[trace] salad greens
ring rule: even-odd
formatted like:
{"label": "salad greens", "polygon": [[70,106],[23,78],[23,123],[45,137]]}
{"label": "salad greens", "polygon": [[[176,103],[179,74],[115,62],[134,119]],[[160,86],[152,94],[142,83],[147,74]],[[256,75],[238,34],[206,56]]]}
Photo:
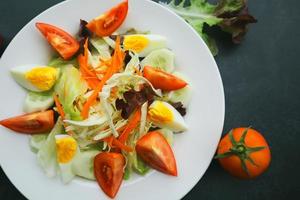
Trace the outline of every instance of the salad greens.
{"label": "salad greens", "polygon": [[188,0],[181,0],[177,6],[174,0],[173,0],[167,4],[161,2],[161,4],[172,10],[186,20],[197,32],[203,39],[207,45],[210,49],[213,55],[218,55],[218,49],[215,40],[207,34],[204,30],[204,25],[213,26],[218,26],[224,31],[232,35],[232,41],[235,43],[240,43],[247,32],[247,28],[249,23],[256,23],[257,21],[253,16],[248,13],[247,0],[219,0],[216,5],[210,3],[206,0],[190,0],[190,4],[186,7]]}
{"label": "salad greens", "polygon": [[70,65],[64,69],[60,78],[54,89],[56,94],[58,94],[61,103],[64,109],[65,113],[69,114],[70,115],[70,119],[75,120],[81,120],[80,112],[76,104],[79,97],[83,95],[87,90],[88,89],[87,85],[83,80],[78,70],[74,67]]}
{"label": "salad greens", "polygon": [[58,119],[55,126],[46,138],[43,136],[34,136],[33,135],[31,144],[34,144],[34,140],[35,141],[41,140],[39,142],[40,145],[38,145],[37,154],[38,162],[45,172],[45,174],[49,177],[53,177],[57,174],[58,168],[57,158],[56,154],[56,150],[55,135],[63,133],[63,128],[61,119]]}

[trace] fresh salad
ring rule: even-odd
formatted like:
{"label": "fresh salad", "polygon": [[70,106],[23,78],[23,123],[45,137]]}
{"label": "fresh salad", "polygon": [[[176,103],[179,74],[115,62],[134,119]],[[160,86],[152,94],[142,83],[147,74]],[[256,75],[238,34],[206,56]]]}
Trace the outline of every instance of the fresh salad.
{"label": "fresh salad", "polygon": [[27,95],[24,102],[24,110],[26,114],[0,121],[1,125],[20,133],[30,134],[30,148],[36,153],[38,162],[47,176],[52,177],[59,175],[64,183],[68,183],[76,176],[97,181],[103,192],[111,198],[115,197],[123,180],[128,180],[133,172],[144,176],[152,168],[168,175],[177,176],[176,161],[172,150],[173,134],[186,131],[187,127],[184,118],[191,94],[191,89],[185,77],[176,71],[173,52],[167,48],[167,42],[164,36],[138,31],[132,28],[124,31],[118,30],[126,18],[128,10],[128,1],[125,0],[108,11],[88,22],[81,20],[78,33],[75,37],[58,27],[44,23],[36,23],[36,27],[56,52],[56,56],[45,66],[26,65],[17,67],[11,69],[11,75],[17,83],[27,90]]}

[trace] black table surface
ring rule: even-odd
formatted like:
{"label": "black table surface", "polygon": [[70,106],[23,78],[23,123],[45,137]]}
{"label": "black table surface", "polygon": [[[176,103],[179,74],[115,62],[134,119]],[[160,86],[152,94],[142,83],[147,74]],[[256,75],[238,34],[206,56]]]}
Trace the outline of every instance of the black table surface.
{"label": "black table surface", "polygon": [[[211,165],[203,177],[198,183],[183,199],[238,199],[242,200],[265,199],[294,199],[295,195],[300,194],[299,173],[300,159],[297,139],[300,139],[300,47],[300,17],[299,13],[300,1],[296,0],[278,0],[274,1],[262,0],[249,0],[249,8],[251,12],[258,20],[257,24],[251,25],[249,33],[241,45],[233,45],[228,35],[212,31],[217,39],[220,52],[216,59],[223,81],[226,99],[226,114],[224,128],[224,133],[234,127],[251,125],[264,134],[270,145],[272,153],[272,162],[268,171],[257,179],[249,181],[235,179],[223,171],[216,161],[212,161]],[[24,1],[16,0],[0,0],[0,33],[4,36],[5,44],[0,50],[0,54],[22,27],[38,14],[61,0],[28,0]],[[1,169],[0,174],[0,199],[25,199],[21,193],[16,189]]]}

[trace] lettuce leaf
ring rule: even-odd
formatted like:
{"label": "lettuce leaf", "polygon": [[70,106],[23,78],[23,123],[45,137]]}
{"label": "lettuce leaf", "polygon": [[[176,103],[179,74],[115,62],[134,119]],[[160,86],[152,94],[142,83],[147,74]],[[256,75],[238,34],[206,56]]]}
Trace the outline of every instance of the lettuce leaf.
{"label": "lettuce leaf", "polygon": [[[131,172],[134,171],[141,175],[144,175],[148,173],[150,169],[150,167],[144,162],[143,162],[137,154],[136,151],[131,152],[127,153],[126,152],[127,163],[125,171],[126,178],[125,180],[129,179]],[[128,145],[134,147],[135,147],[136,143],[139,138],[139,133],[138,135],[136,131],[135,133],[130,136],[129,138]]]}
{"label": "lettuce leaf", "polygon": [[177,6],[174,0],[173,0],[168,4],[160,3],[170,9],[179,15],[187,21],[198,33],[203,39],[207,45],[210,49],[213,55],[217,55],[218,51],[215,40],[207,34],[204,30],[204,25],[213,26],[219,26],[222,30],[231,34],[232,36],[232,41],[235,43],[240,43],[247,32],[247,28],[249,23],[255,23],[258,21],[248,13],[247,0],[219,0],[216,5],[210,3],[206,0],[190,0],[190,6],[185,6],[188,0],[182,0]]}
{"label": "lettuce leaf", "polygon": [[135,74],[133,73],[137,70],[135,70],[139,65],[140,63],[138,54],[132,53],[134,52],[129,52],[129,54],[131,57],[130,61],[128,63],[125,68],[125,72],[132,73],[130,74]]}
{"label": "lettuce leaf", "polygon": [[29,142],[31,150],[33,151],[31,152],[37,153],[44,144],[47,139],[48,135],[49,134],[35,134],[37,135],[32,135],[30,139],[30,142]]}
{"label": "lettuce leaf", "polygon": [[90,39],[90,42],[97,51],[98,52],[101,59],[106,60],[110,59],[111,58],[111,54],[109,46],[102,38],[98,37],[94,37]]}
{"label": "lettuce leaf", "polygon": [[88,88],[86,83],[82,78],[78,70],[74,67],[70,65],[64,69],[60,78],[54,89],[56,94],[58,94],[59,98],[60,101],[63,107],[65,112],[71,120],[81,120],[80,112],[75,105],[77,99],[81,96],[86,92]]}
{"label": "lettuce leaf", "polygon": [[59,57],[55,57],[53,58],[52,58],[48,64],[48,66],[59,68],[63,67],[67,65],[71,65],[75,67],[78,67],[79,65],[76,58],[74,58],[70,60],[64,60],[63,58]]}
{"label": "lettuce leaf", "polygon": [[[39,165],[41,166],[48,177],[55,177],[58,169],[58,166],[56,154],[56,148],[55,135],[58,134],[62,134],[63,132],[63,128],[61,119],[59,118],[56,123],[56,124],[50,133],[47,137],[47,139],[45,140],[41,138],[40,143],[41,142],[38,148],[37,157]],[[37,140],[38,138],[34,137],[33,136],[34,140]]]}

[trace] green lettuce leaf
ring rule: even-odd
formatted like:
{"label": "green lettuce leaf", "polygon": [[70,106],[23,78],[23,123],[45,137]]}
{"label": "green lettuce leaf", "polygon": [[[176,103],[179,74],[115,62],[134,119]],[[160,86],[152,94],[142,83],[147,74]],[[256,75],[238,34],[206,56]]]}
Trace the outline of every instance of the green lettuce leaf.
{"label": "green lettuce leaf", "polygon": [[45,140],[44,136],[39,136],[33,137],[34,142],[33,140],[30,146],[35,142],[39,141],[39,145],[35,145],[35,149],[39,152],[37,152],[37,157],[39,165],[41,166],[48,177],[52,177],[56,176],[58,170],[58,166],[56,154],[56,148],[55,135],[63,133],[63,129],[62,122],[59,117],[56,123],[56,124]]}
{"label": "green lettuce leaf", "polygon": [[52,58],[48,64],[48,66],[60,68],[65,66],[67,65],[71,65],[75,67],[78,67],[79,65],[76,58],[74,58],[70,60],[64,60],[63,58],[59,57],[55,57],[53,58]]}
{"label": "green lettuce leaf", "polygon": [[218,49],[215,40],[207,34],[204,30],[204,25],[206,24],[209,26],[219,26],[222,30],[231,34],[234,43],[240,43],[247,32],[247,28],[249,23],[254,23],[258,21],[248,13],[247,0],[219,0],[216,5],[211,4],[205,0],[190,0],[190,5],[186,6],[187,0],[182,0],[177,6],[174,0],[172,0],[169,4],[161,3],[162,4],[176,13],[186,20],[198,33],[203,39],[207,45],[210,49],[213,55],[217,55]]}
{"label": "green lettuce leaf", "polygon": [[[136,151],[131,152],[127,153],[126,152],[127,163],[125,171],[125,175],[124,179],[126,180],[129,179],[131,173],[134,171],[139,174],[142,175],[144,175],[148,173],[150,169],[150,167],[144,162],[141,159],[137,154]],[[128,145],[132,147],[135,147],[136,143],[139,138],[139,136],[138,132],[136,132],[130,136],[128,141]]]}
{"label": "green lettuce leaf", "polygon": [[32,135],[30,139],[30,142],[29,142],[31,150],[33,151],[31,152],[37,153],[44,144],[47,139],[48,135],[49,134],[35,134],[37,135]]}
{"label": "green lettuce leaf", "polygon": [[68,118],[72,120],[81,120],[80,112],[76,106],[75,107],[76,101],[76,100],[86,92],[88,88],[86,83],[82,78],[78,70],[74,67],[70,65],[69,65],[62,70],[62,74],[57,84],[56,85],[54,90],[57,95],[58,93],[59,99]]}
{"label": "green lettuce leaf", "polygon": [[106,60],[110,59],[111,58],[111,54],[109,46],[102,38],[98,37],[94,37],[90,39],[90,42],[97,51],[98,52],[101,59]]}

